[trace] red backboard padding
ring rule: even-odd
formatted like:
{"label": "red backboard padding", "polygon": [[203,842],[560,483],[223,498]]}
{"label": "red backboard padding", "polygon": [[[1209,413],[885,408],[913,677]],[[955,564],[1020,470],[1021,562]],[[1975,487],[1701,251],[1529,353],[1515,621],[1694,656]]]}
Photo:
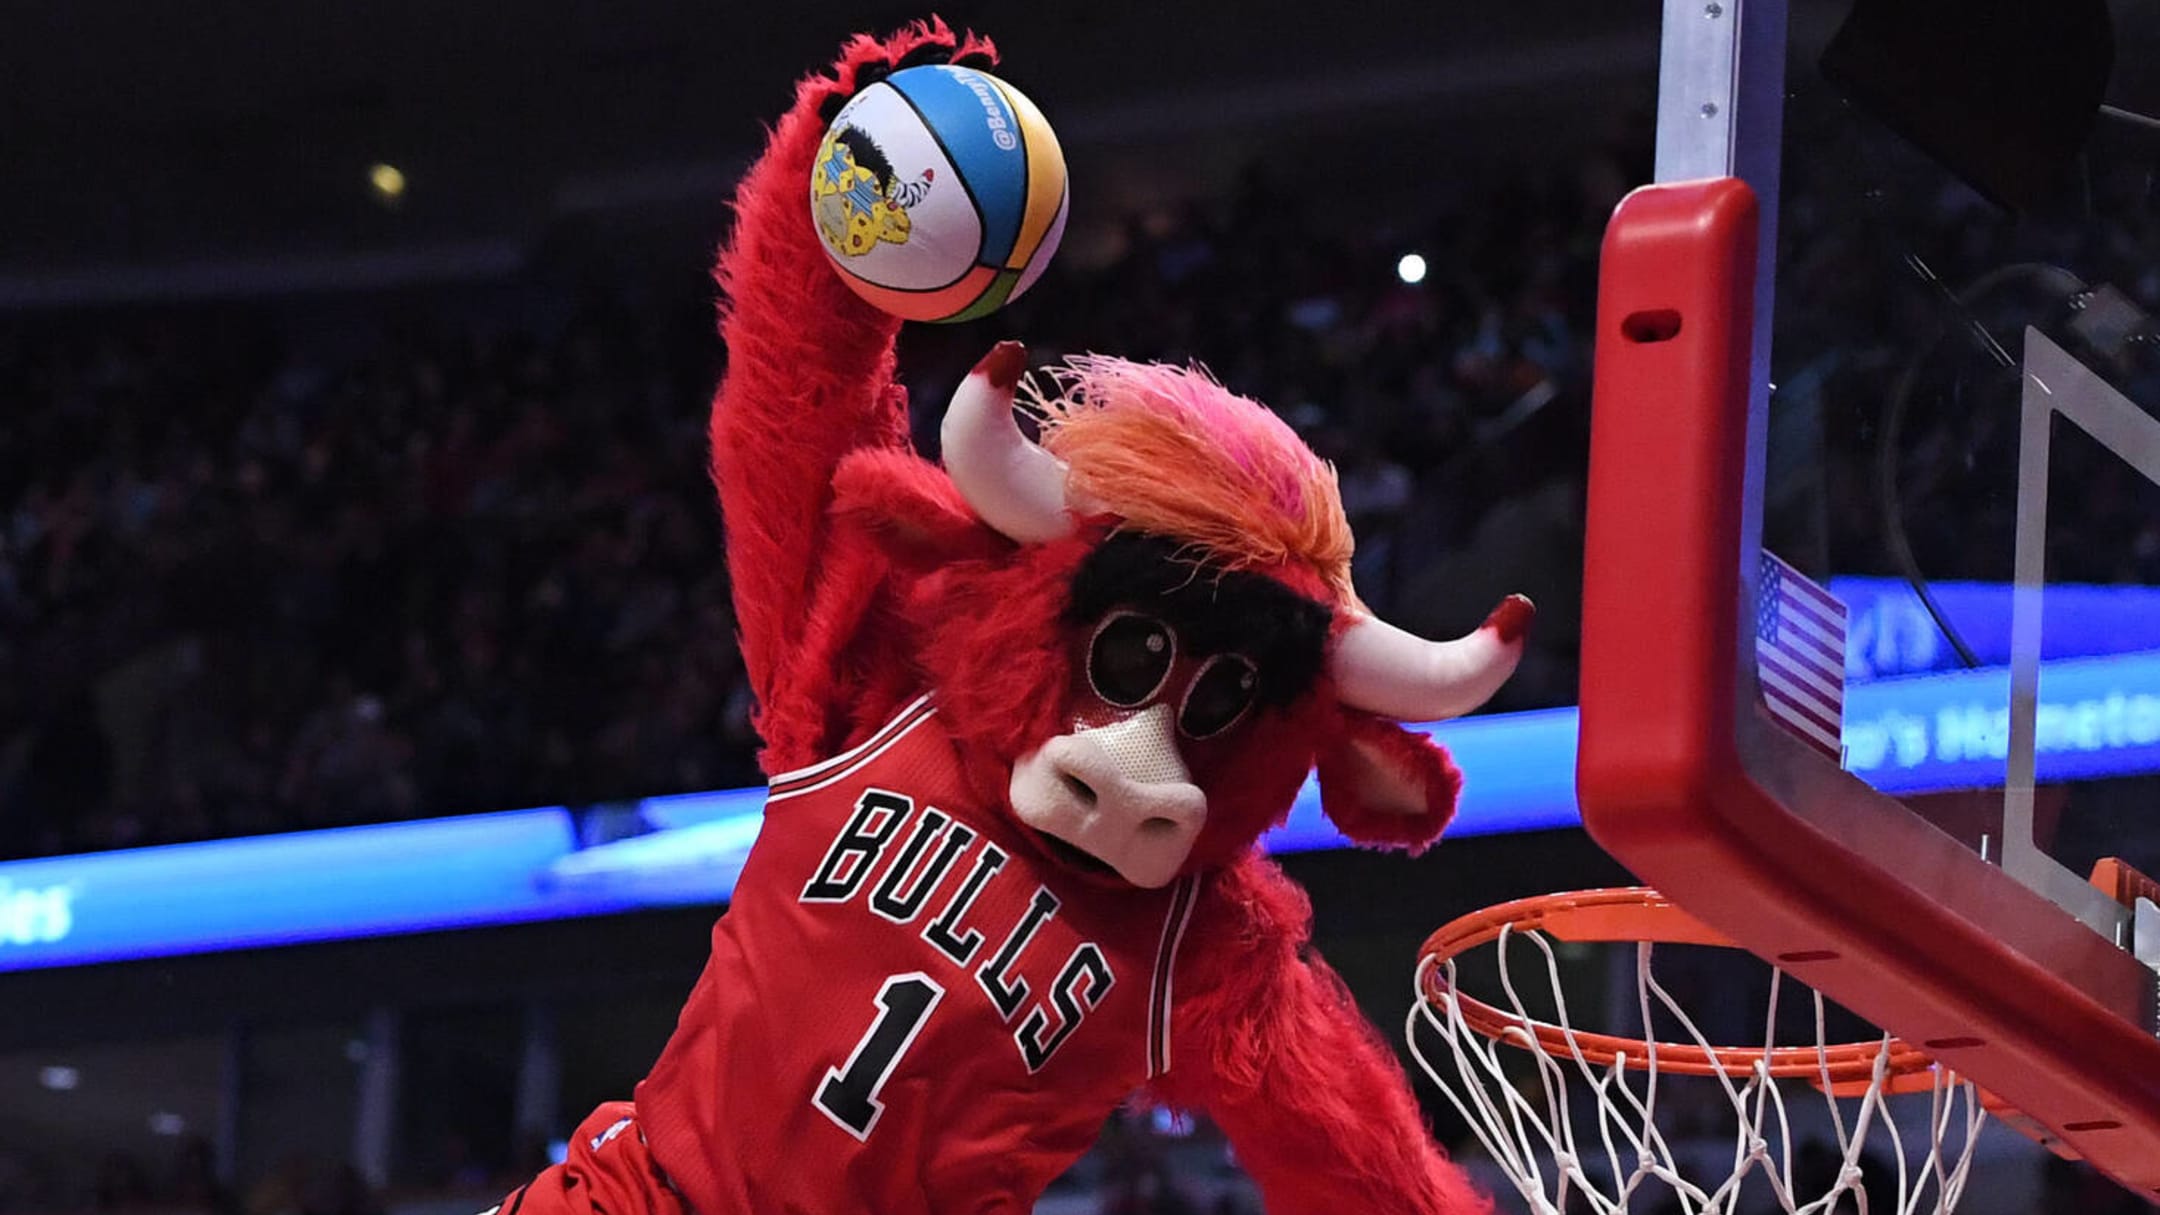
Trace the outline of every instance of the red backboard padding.
{"label": "red backboard padding", "polygon": [[1586,826],[1601,846],[1693,914],[1837,1001],[1932,1053],[2053,1132],[2055,1142],[2147,1196],[2160,1192],[2160,1041],[2154,1038],[2156,976],[2129,955],[1965,846],[1778,730],[1761,716],[1744,632],[1755,554],[1741,549],[1762,503],[1747,499],[1758,209],[1748,186],[1730,178],[1645,187],[1624,200],[1607,231],[1602,255],[1584,600],[1578,790]]}

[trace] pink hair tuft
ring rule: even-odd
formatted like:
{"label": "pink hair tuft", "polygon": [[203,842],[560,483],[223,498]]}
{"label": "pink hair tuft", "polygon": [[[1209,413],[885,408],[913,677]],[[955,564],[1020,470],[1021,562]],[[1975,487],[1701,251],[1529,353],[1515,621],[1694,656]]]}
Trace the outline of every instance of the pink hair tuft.
{"label": "pink hair tuft", "polygon": [[1348,572],[1353,543],[1332,467],[1313,453],[1287,424],[1263,405],[1227,390],[1201,369],[1080,354],[1027,383],[1026,399],[1043,417],[1045,447],[1068,463],[1077,499],[1097,503],[1135,529],[1194,542],[1233,568],[1302,565],[1317,574],[1345,603],[1355,602]]}

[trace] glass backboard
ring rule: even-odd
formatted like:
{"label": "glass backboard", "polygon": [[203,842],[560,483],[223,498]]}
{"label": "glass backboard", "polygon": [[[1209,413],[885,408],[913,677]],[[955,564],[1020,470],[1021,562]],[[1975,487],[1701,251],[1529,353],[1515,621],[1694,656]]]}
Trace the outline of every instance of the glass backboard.
{"label": "glass backboard", "polygon": [[1843,4],[1667,3],[1660,85],[1659,186],[1624,203],[1607,242],[1601,298],[1584,646],[1583,811],[1599,842],[1692,911],[1995,1092],[2053,1142],[2149,1194],[2160,1185],[2160,1050],[2153,1041],[2160,912],[2142,938],[2135,880],[2092,881],[2104,856],[2160,871],[2160,864],[2160,430],[2160,124],[2147,111],[2160,96],[2160,11],[2132,4],[1859,2]]}
{"label": "glass backboard", "polygon": [[[1843,601],[1842,688],[1796,658],[1808,651],[1805,580],[1772,587],[1762,613],[1762,694],[1808,728],[1841,706],[1844,767],[1885,792],[1956,785],[1974,793],[1908,803],[2048,897],[2109,931],[2121,911],[2086,882],[2099,855],[2153,850],[2119,834],[2143,833],[2124,797],[2081,785],[2160,768],[2160,414],[2160,327],[2160,123],[2098,106],[2113,76],[2160,76],[2160,66],[2118,54],[2067,5],[2049,4],[1884,17],[1863,4],[1832,31],[1796,19],[1786,66],[1762,543]],[[2030,120],[2000,145],[1986,138],[2004,108],[2066,115],[2053,123]],[[2152,5],[2124,5],[2108,17],[2147,41],[2160,25]],[[1781,636],[1776,624],[1798,612],[1800,638]],[[1884,682],[1927,693],[1881,695]]]}

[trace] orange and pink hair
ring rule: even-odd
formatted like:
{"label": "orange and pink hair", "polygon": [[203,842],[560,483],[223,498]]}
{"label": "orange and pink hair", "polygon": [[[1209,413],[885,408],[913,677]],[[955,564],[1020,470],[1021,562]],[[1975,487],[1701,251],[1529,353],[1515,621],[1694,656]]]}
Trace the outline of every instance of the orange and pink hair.
{"label": "orange and pink hair", "polygon": [[1129,528],[1193,542],[1229,568],[1264,570],[1302,567],[1318,577],[1342,606],[1357,604],[1349,573],[1354,541],[1342,506],[1335,471],[1266,406],[1227,390],[1203,370],[1082,354],[1039,373],[1024,386],[1024,400],[1042,419],[1042,445],[1069,465],[1069,500],[1099,505]]}

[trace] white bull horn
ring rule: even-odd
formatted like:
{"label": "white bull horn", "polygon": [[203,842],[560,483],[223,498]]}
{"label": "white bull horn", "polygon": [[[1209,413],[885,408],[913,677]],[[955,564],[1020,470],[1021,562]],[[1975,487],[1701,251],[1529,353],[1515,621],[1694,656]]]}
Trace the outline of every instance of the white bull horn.
{"label": "white bull horn", "polygon": [[1427,721],[1459,716],[1486,702],[1512,674],[1521,656],[1524,637],[1535,610],[1526,596],[1513,595],[1502,601],[1479,629],[1459,639],[1442,642],[1428,641],[1373,617],[1361,617],[1339,636],[1329,656],[1329,671],[1343,704],[1398,721]]}
{"label": "white bull horn", "polygon": [[1012,415],[1015,387],[1026,365],[1026,349],[1020,342],[1000,342],[965,378],[955,392],[940,428],[943,462],[956,487],[977,515],[994,530],[1019,543],[1041,543],[1071,534],[1075,523],[1066,508],[1066,464],[1022,434]]}

